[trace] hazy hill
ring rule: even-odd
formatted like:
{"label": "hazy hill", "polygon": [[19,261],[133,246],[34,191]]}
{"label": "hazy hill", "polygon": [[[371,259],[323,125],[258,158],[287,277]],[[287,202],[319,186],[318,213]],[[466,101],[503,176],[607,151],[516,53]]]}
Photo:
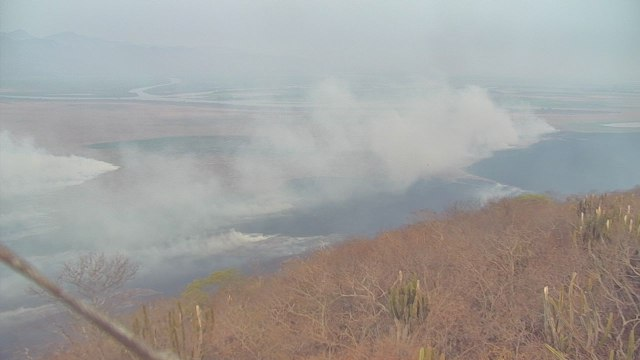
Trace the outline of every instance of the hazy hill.
{"label": "hazy hill", "polygon": [[129,79],[134,81],[149,77],[163,75],[160,67],[161,63],[169,61],[176,56],[169,51],[157,48],[149,48],[85,37],[72,33],[62,33],[43,38],[36,38],[23,31],[0,34],[0,80],[3,88],[19,87],[46,88],[55,83],[79,84],[104,81],[110,82]]}
{"label": "hazy hill", "polygon": [[63,91],[98,91],[112,88],[121,91],[118,87],[129,88],[177,77],[184,79],[209,80],[224,79],[232,77],[267,76],[286,70],[290,73],[295,73],[295,67],[290,66],[288,61],[279,56],[249,53],[232,49],[216,48],[160,47],[110,41],[88,37],[69,32],[61,33],[41,38],[35,37],[22,30],[6,33],[0,33],[0,88],[22,91],[26,90]]}

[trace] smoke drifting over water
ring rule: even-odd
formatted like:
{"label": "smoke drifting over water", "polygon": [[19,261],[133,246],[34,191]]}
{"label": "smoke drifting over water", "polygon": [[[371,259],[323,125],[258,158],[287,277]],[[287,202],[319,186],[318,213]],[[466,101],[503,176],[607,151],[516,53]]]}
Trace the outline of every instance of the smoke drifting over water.
{"label": "smoke drifting over water", "polygon": [[[573,190],[603,190],[638,182],[637,158],[640,133],[603,139],[595,150],[592,143],[598,134],[583,141],[562,131],[631,132],[639,129],[638,1],[615,2],[599,0],[512,2],[374,1],[363,7],[359,1],[257,1],[135,2],[118,0],[87,3],[76,0],[2,0],[0,18],[0,238],[53,277],[62,263],[88,251],[122,252],[142,264],[136,285],[173,293],[184,282],[223,267],[244,267],[252,258],[267,261],[302,252],[358,234],[368,235],[407,223],[418,210],[442,210],[457,202],[481,203],[527,191]],[[26,316],[46,313],[48,308],[24,295],[25,282],[0,265],[0,359],[17,330],[8,328]],[[557,131],[533,114],[539,114],[557,127]],[[462,86],[470,81],[488,87]],[[592,169],[600,169],[601,176],[590,176]],[[607,166],[594,166],[594,157]]]}
{"label": "smoke drifting over water", "polygon": [[0,189],[0,198],[5,198],[22,195],[31,195],[63,188],[68,186],[77,185],[107,172],[116,170],[118,167],[108,163],[91,159],[75,156],[55,156],[48,153],[44,149],[38,148],[30,141],[25,139],[19,140],[14,139],[9,132],[3,130],[0,134],[0,181],[3,185]]}
{"label": "smoke drifting over water", "polygon": [[[53,195],[45,199],[38,198],[40,209],[49,209],[46,221],[54,226],[55,246],[41,239],[50,248],[98,249],[107,248],[135,249],[164,244],[188,237],[209,235],[261,216],[369,195],[373,193],[402,193],[418,181],[460,176],[467,166],[500,150],[531,144],[553,129],[542,120],[526,114],[513,114],[493,103],[485,90],[477,87],[454,89],[444,86],[433,86],[423,94],[392,102],[381,102],[355,96],[343,82],[330,78],[309,91],[307,111],[301,116],[285,115],[258,122],[253,135],[242,141],[210,137],[199,141],[218,141],[206,148],[172,153],[172,140],[146,150],[140,141],[126,146],[115,143],[112,149],[96,148],[109,152],[110,163],[77,156],[52,155],[28,142],[15,140],[5,131],[0,138],[2,148],[1,177],[3,198],[17,194],[25,196],[47,191]],[[12,209],[4,207],[3,218],[16,216]],[[96,178],[120,167],[119,171]]]}
{"label": "smoke drifting over water", "polygon": [[[1,154],[0,177],[2,181],[0,227],[3,239],[47,272],[54,275],[61,264],[86,251],[123,252],[142,263],[139,283],[165,290],[215,267],[240,266],[249,259],[287,256],[337,241],[361,231],[378,231],[380,226],[396,226],[408,220],[411,212],[427,207],[446,206],[469,197],[481,202],[520,190],[466,177],[465,168],[497,151],[532,144],[554,129],[531,114],[513,113],[496,105],[485,90],[474,86],[458,89],[437,85],[407,97],[370,97],[354,94],[344,82],[330,78],[311,89],[296,111],[253,113],[252,128],[243,136],[213,136],[158,138],[96,144],[78,149],[83,156],[54,155],[28,141],[15,138],[5,130],[0,137]],[[0,298],[10,311],[20,303],[24,288],[16,277],[0,268]],[[167,274],[166,263],[181,264],[179,269]],[[95,154],[108,162],[91,159],[84,154]],[[113,129],[115,134],[127,129]]]}
{"label": "smoke drifting over water", "polygon": [[301,169],[310,174],[337,174],[343,176],[372,178],[389,186],[394,190],[403,190],[418,180],[455,173],[474,162],[491,155],[494,151],[531,144],[539,139],[541,135],[552,132],[553,128],[542,120],[526,114],[512,114],[494,104],[485,90],[474,86],[456,90],[445,86],[434,87],[429,93],[395,103],[370,103],[355,98],[349,90],[346,84],[336,80],[327,80],[314,89],[311,95],[311,103],[316,109],[309,118],[294,119],[279,126],[270,124],[256,132],[268,138],[280,150],[303,155],[287,166]]}

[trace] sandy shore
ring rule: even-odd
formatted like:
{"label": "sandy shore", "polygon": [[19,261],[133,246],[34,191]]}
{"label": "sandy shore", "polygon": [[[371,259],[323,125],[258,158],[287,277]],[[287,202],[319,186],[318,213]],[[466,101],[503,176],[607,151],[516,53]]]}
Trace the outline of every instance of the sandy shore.
{"label": "sandy shore", "polygon": [[133,101],[94,101],[63,100],[55,101],[31,100],[12,100],[2,99],[0,103],[0,131],[8,131],[18,138],[27,137],[33,139],[36,144],[53,152],[74,153],[82,155],[89,151],[85,146],[93,143],[122,141],[170,136],[242,136],[251,134],[257,119],[254,113],[237,109],[188,104],[179,104]]}

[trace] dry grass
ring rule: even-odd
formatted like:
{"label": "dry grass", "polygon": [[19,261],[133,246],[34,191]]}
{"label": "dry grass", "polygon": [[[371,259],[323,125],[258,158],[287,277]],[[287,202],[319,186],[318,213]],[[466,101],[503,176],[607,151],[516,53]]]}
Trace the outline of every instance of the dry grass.
{"label": "dry grass", "polygon": [[[449,359],[637,359],[639,354],[637,339],[640,328],[640,190],[557,203],[542,197],[526,197],[499,201],[479,210],[460,210],[381,234],[373,239],[355,239],[332,248],[318,251],[303,259],[289,260],[277,274],[235,280],[220,288],[203,306],[214,310],[215,318],[206,332],[199,333],[191,327],[185,333],[185,343],[197,345],[196,336],[202,336],[202,347],[197,358],[187,351],[182,352],[184,358],[230,359],[417,359],[420,347],[431,346]],[[389,291],[397,280],[399,270],[418,279],[427,296],[428,314],[423,322],[413,323],[407,336],[398,340],[393,317],[389,310]],[[148,322],[158,338],[168,339],[168,328],[162,323],[175,302],[150,304]],[[54,358],[66,358],[90,345],[79,343],[67,347]],[[119,352],[115,351],[94,357],[102,359],[117,359]],[[164,340],[158,347],[171,348],[170,340]]]}

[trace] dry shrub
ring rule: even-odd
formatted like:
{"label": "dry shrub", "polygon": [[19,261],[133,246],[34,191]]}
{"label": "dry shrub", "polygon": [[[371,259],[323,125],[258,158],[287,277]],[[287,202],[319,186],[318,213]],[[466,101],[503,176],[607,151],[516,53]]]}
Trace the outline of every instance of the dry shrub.
{"label": "dry shrub", "polygon": [[[564,325],[563,331],[575,333],[561,351],[569,358],[601,358],[613,351],[616,358],[624,358],[630,351],[624,344],[633,330],[638,335],[640,276],[639,270],[640,218],[640,190],[611,195],[592,200],[587,209],[595,214],[594,206],[600,206],[610,215],[608,229],[589,230],[600,237],[586,241],[587,226],[579,213],[587,208],[577,198],[559,203],[537,195],[501,200],[478,210],[460,210],[380,234],[373,239],[356,239],[284,263],[280,272],[267,276],[257,276],[223,286],[213,295],[210,306],[215,310],[215,326],[204,338],[204,359],[415,359],[421,346],[430,346],[446,354],[446,359],[558,359],[549,348],[557,345],[550,342],[543,290],[548,286],[550,299],[556,299],[578,273],[575,286],[586,289],[589,280],[594,290],[589,303],[592,313],[614,314],[615,331],[600,349],[587,346],[589,330],[575,321],[572,329]],[[413,327],[406,338],[397,341],[393,318],[388,310],[389,290],[397,279],[398,270],[415,276],[427,293],[429,313],[425,320]],[[570,316],[566,310],[559,310],[558,316]],[[605,221],[593,226],[607,226]],[[631,217],[636,224],[629,227]]]}

